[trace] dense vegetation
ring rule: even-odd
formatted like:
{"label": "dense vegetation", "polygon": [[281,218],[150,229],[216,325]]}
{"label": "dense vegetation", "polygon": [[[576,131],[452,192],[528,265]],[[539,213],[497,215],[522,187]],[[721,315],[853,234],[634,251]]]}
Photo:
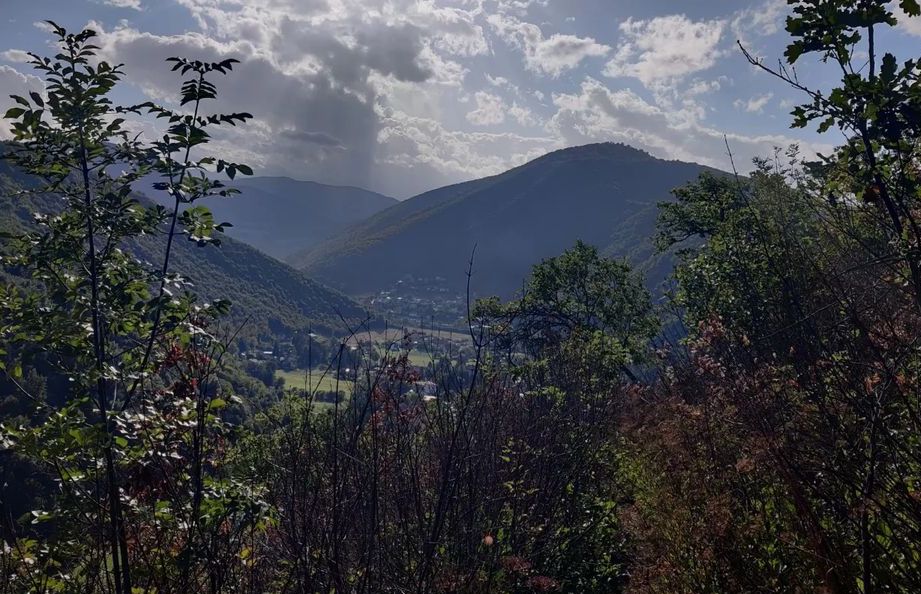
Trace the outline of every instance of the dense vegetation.
{"label": "dense vegetation", "polygon": [[[365,318],[365,312],[348,298],[306,277],[301,273],[234,239],[221,235],[221,249],[200,249],[192,242],[177,242],[173,247],[172,263],[176,272],[187,278],[196,295],[202,300],[225,299],[231,303],[231,310],[223,322],[237,326],[245,322],[239,335],[270,343],[273,337],[288,335],[299,329],[312,327],[318,332],[326,333],[341,326],[341,316],[352,321]],[[33,213],[58,214],[63,205],[56,195],[22,191],[35,189],[35,180],[5,161],[0,162],[0,230],[10,233],[36,230],[37,226]],[[166,234],[153,234],[148,236],[132,238],[127,245],[142,261],[155,262],[165,245]],[[155,204],[139,194],[136,198],[143,206],[151,207]],[[7,145],[0,143],[0,151],[6,152]]]}
{"label": "dense vegetation", "polygon": [[[678,255],[669,307],[657,311],[639,274],[584,242],[535,266],[517,299],[469,303],[470,358],[430,366],[436,393],[426,398],[404,346],[371,353],[366,343],[343,340],[329,365],[350,368],[351,396],[322,403],[307,389],[242,418],[232,416],[240,404],[215,377],[225,349],[212,320],[227,312],[219,301],[208,307],[163,293],[170,266],[150,270],[117,246],[174,224],[199,243],[213,243],[215,225],[206,210],[191,210],[204,194],[228,191],[203,172],[246,172],[246,166],[198,156],[210,126],[249,115],[201,116],[196,108],[217,91],[208,80],[233,66],[174,59],[175,69],[195,75],[182,86],[183,102],[196,106],[195,115],[172,113],[154,105],[114,109],[104,98],[121,74],[117,67],[90,64],[92,33],[60,34],[62,56],[34,62],[49,78],[47,99],[36,94],[8,112],[17,137],[12,159],[65,201],[59,216],[39,217],[40,227],[11,230],[16,248],[4,262],[20,279],[1,292],[3,364],[9,391],[0,447],[4,472],[30,488],[3,493],[1,592],[412,592],[421,593],[634,592],[915,592],[921,589],[921,243],[918,148],[921,125],[921,64],[875,54],[876,30],[896,23],[884,0],[793,0],[787,66],[814,56],[842,72],[840,87],[826,93],[752,58],[752,62],[807,94],[808,103],[794,110],[794,126],[814,121],[845,134],[849,142],[818,162],[804,162],[794,148],[759,162],[748,177],[704,173],[659,207],[655,244]],[[164,114],[172,123],[164,140],[143,146],[123,133],[112,111]],[[151,171],[162,175],[175,207],[157,210],[133,199],[128,184]],[[682,341],[664,341],[661,327],[685,326]],[[106,166],[130,164],[127,175],[109,177]],[[919,16],[918,2],[901,0],[904,12]]]}

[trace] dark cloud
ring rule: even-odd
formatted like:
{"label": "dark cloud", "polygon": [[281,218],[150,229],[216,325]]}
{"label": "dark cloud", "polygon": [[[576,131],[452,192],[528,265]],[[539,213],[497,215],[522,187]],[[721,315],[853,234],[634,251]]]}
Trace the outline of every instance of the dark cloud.
{"label": "dark cloud", "polygon": [[290,130],[285,130],[280,133],[282,137],[298,142],[305,142],[327,147],[344,148],[339,140],[327,134],[319,132],[314,132]]}
{"label": "dark cloud", "polygon": [[164,63],[165,58],[176,55],[211,61],[234,57],[241,61],[231,75],[217,79],[220,98],[211,108],[223,111],[246,111],[254,114],[258,121],[241,129],[229,129],[230,136],[215,136],[237,146],[244,146],[260,160],[261,169],[331,183],[363,185],[369,182],[379,124],[374,106],[375,92],[366,81],[368,68],[352,57],[343,58],[343,53],[334,51],[335,44],[329,44],[330,55],[321,56],[323,66],[315,72],[288,71],[248,42],[220,43],[201,35],[157,36],[128,29],[120,29],[103,35],[103,51],[126,64],[128,79],[154,98],[165,100],[174,97],[179,81]]}

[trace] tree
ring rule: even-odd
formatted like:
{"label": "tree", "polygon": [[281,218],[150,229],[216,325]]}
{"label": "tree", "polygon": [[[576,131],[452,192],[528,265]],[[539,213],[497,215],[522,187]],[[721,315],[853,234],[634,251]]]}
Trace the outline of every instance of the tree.
{"label": "tree", "polygon": [[588,356],[582,363],[590,375],[604,370],[624,373],[630,379],[636,379],[629,366],[643,362],[649,351],[650,343],[658,328],[658,322],[652,311],[648,292],[626,263],[602,257],[594,247],[578,241],[575,246],[557,257],[546,260],[534,267],[520,299],[504,305],[493,299],[479,303],[474,315],[480,322],[495,326],[493,331],[505,341],[510,341],[536,359],[547,357],[553,353]]}
{"label": "tree", "polygon": [[[921,128],[921,80],[918,75],[921,64],[913,58],[901,63],[888,51],[880,57],[876,42],[877,29],[897,25],[892,2],[885,0],[788,0],[794,12],[787,20],[786,28],[792,39],[785,52],[786,63],[773,70],[742,48],[749,61],[807,95],[809,102],[794,108],[793,127],[804,127],[817,121],[819,133],[835,127],[848,136],[848,141],[833,158],[836,166],[848,173],[844,181],[830,188],[844,197],[852,196],[878,207],[878,223],[887,233],[892,243],[892,253],[900,259],[903,270],[899,272],[907,281],[919,308],[921,303],[921,228],[917,219],[919,180],[917,163]],[[795,66],[802,58],[815,53],[824,63],[832,63],[841,73],[841,84],[827,92],[811,87],[797,76]],[[898,5],[909,18],[921,15],[918,0],[899,0]]]}
{"label": "tree", "polygon": [[[62,202],[57,212],[34,213],[38,228],[14,238],[5,265],[31,276],[29,281],[0,287],[2,367],[21,394],[38,408],[31,426],[3,426],[3,446],[43,466],[56,480],[58,493],[32,515],[33,523],[52,525],[46,532],[25,531],[11,546],[19,565],[6,587],[34,591],[61,590],[133,592],[135,587],[160,591],[197,589],[204,561],[216,563],[217,549],[203,546],[214,524],[249,512],[247,500],[216,475],[209,477],[207,440],[223,431],[216,413],[226,404],[210,381],[225,349],[207,330],[209,323],[228,309],[225,301],[199,305],[169,264],[174,240],[181,234],[201,245],[218,243],[223,224],[216,224],[207,208],[192,204],[203,197],[234,192],[204,175],[210,165],[219,172],[252,174],[248,166],[207,157],[190,160],[192,150],[208,142],[210,127],[246,121],[250,114],[201,115],[201,103],[217,95],[209,76],[229,72],[236,60],[210,63],[170,57],[174,70],[195,75],[181,85],[181,106],[192,105],[192,113],[168,110],[150,103],[129,107],[114,106],[108,96],[124,74],[120,66],[97,59],[92,29],[73,34],[49,21],[61,50],[53,59],[32,54],[32,66],[46,77],[46,95],[12,96],[17,105],[6,112],[15,139],[7,158],[39,182],[26,193],[56,195]],[[65,399],[41,400],[20,379],[39,355],[55,374],[70,380]],[[125,118],[146,113],[168,120],[164,137],[147,145],[129,131]],[[171,210],[138,201],[131,185],[150,173],[162,177],[155,186],[175,199]],[[133,241],[142,236],[161,235],[166,226],[162,265],[154,270],[133,255]],[[184,543],[171,556],[157,547]],[[172,501],[159,500],[166,490],[172,491]],[[50,538],[40,543],[34,537],[44,533]],[[214,567],[210,567],[211,587],[215,587]]]}

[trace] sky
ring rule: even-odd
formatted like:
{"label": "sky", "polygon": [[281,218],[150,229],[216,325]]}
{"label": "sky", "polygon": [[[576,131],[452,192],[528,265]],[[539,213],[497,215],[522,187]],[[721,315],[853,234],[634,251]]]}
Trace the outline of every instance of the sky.
{"label": "sky", "polygon": [[[557,149],[596,142],[625,142],[661,158],[691,161],[725,169],[730,166],[723,135],[728,139],[737,167],[746,172],[753,158],[797,142],[806,153],[827,151],[843,137],[789,128],[790,110],[802,97],[748,64],[737,47],[737,39],[768,63],[776,63],[789,39],[784,29],[786,0],[0,0],[0,108],[6,108],[8,94],[43,89],[26,62],[25,51],[53,55],[45,19],[52,19],[69,30],[95,29],[102,59],[125,64],[126,78],[114,95],[123,104],[150,99],[174,106],[180,82],[164,60],[172,55],[212,61],[233,57],[241,61],[232,75],[217,79],[220,96],[211,109],[254,113],[253,122],[215,136],[214,153],[251,165],[258,175],[280,175],[332,184],[360,186],[402,199],[444,185],[496,174]],[[902,58],[914,57],[921,37],[921,19],[904,19],[896,29],[880,36],[880,45]],[[818,87],[834,84],[835,70],[808,59],[798,66],[799,75]],[[155,135],[154,123],[141,121],[138,130]],[[0,139],[9,133],[0,125]]]}

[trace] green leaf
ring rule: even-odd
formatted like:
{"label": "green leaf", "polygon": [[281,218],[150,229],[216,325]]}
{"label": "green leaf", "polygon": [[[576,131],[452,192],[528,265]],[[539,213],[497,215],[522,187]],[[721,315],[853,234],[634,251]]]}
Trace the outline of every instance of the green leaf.
{"label": "green leaf", "polygon": [[215,398],[209,403],[208,410],[217,410],[226,407],[227,403],[224,399],[219,398]]}
{"label": "green leaf", "polygon": [[880,75],[883,80],[890,81],[894,79],[897,71],[897,62],[895,56],[890,53],[886,53],[883,58],[881,68]]}
{"label": "green leaf", "polygon": [[921,15],[921,4],[916,0],[900,0],[899,4],[901,9],[909,16],[917,16]]}
{"label": "green leaf", "polygon": [[74,439],[78,445],[84,445],[86,442],[84,434],[81,430],[77,428],[73,428],[68,431],[69,435],[74,438]]}
{"label": "green leaf", "polygon": [[123,448],[128,446],[128,440],[124,437],[120,436],[116,436],[114,439],[115,442],[118,446]]}
{"label": "green leaf", "polygon": [[4,118],[11,119],[17,118],[21,116],[26,110],[22,108],[14,107],[6,111]]}
{"label": "green leaf", "polygon": [[30,96],[37,105],[41,107],[44,107],[44,102],[40,94],[36,92],[32,91],[31,90],[30,95]]}

